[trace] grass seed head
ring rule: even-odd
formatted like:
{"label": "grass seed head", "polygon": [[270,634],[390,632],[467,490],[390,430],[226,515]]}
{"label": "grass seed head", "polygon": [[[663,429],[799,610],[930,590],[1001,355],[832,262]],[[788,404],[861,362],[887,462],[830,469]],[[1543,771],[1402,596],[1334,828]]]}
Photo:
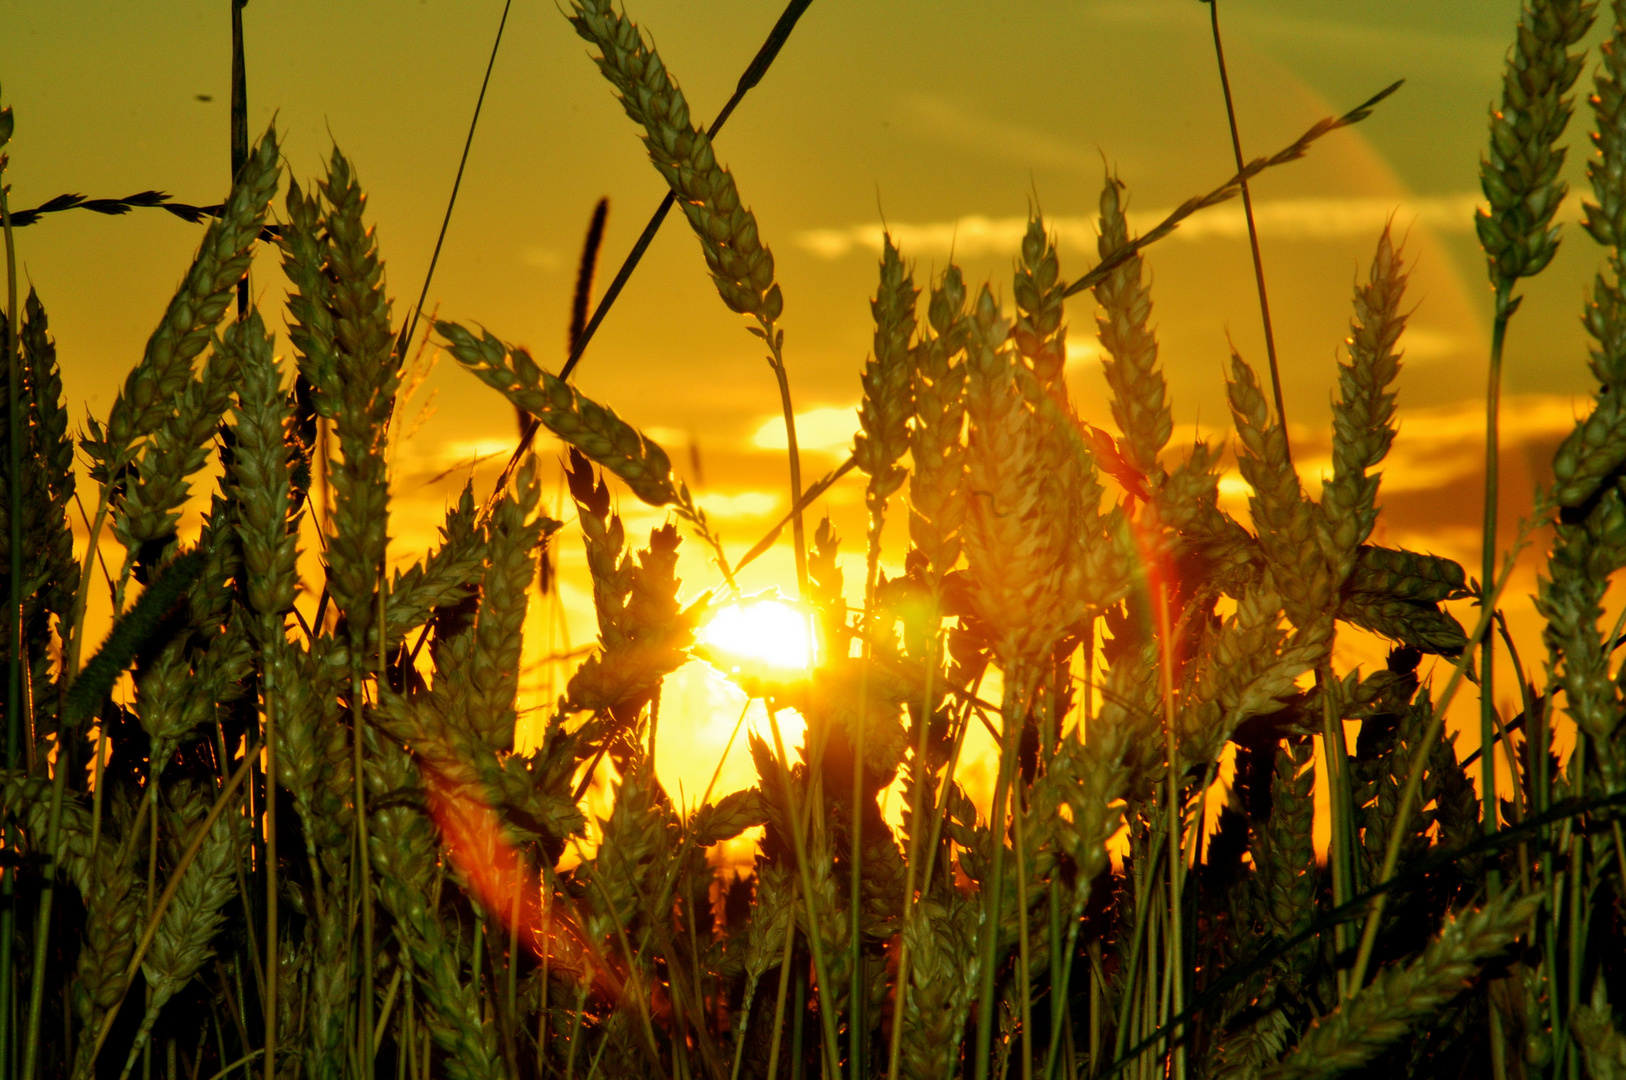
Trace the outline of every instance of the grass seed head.
{"label": "grass seed head", "polygon": [[1399,354],[1395,349],[1407,317],[1399,310],[1407,280],[1400,252],[1394,246],[1387,226],[1380,238],[1367,283],[1355,289],[1355,317],[1346,343],[1350,358],[1339,366],[1340,393],[1333,406],[1333,477],[1322,484],[1323,545],[1335,589],[1342,586],[1353,571],[1359,547],[1367,540],[1377,519],[1378,475],[1367,475],[1385,458],[1396,434],[1394,394],[1388,389],[1399,373]]}
{"label": "grass seed head", "polygon": [[[1172,416],[1165,382],[1158,361],[1158,343],[1150,325],[1152,304],[1149,284],[1144,281],[1143,258],[1137,254],[1120,265],[1093,289],[1101,311],[1096,320],[1100,344],[1107,354],[1101,365],[1112,395],[1112,412],[1122,433],[1126,457],[1144,475],[1155,478],[1161,474],[1160,456],[1172,433]],[[1109,175],[1100,197],[1098,251],[1103,259],[1130,241],[1123,205],[1124,184]]]}
{"label": "grass seed head", "polygon": [[1266,1080],[1308,1080],[1339,1075],[1368,1062],[1389,1045],[1406,1036],[1414,1023],[1433,1014],[1440,1005],[1461,993],[1485,961],[1500,953],[1523,932],[1540,903],[1540,898],[1500,896],[1478,909],[1449,920],[1416,961],[1388,968],[1331,1013],[1318,1019],[1283,1062],[1265,1073]]}
{"label": "grass seed head", "polygon": [[720,296],[731,311],[756,317],[765,327],[775,322],[782,312],[782,295],[774,279],[773,255],[760,241],[753,211],[742,205],[731,173],[717,162],[709,136],[692,122],[685,97],[656,52],[629,18],[615,11],[611,0],[573,0],[570,20],[579,35],[601,50],[595,62],[616,91],[628,116],[645,130],[644,142],[653,164],[670,186],[698,239]]}
{"label": "grass seed head", "polygon": [[297,584],[297,547],[298,517],[293,508],[285,430],[289,416],[287,399],[282,392],[280,372],[271,354],[273,342],[256,310],[246,320],[229,327],[223,345],[234,357],[242,382],[237,409],[236,444],[232,467],[237,503],[237,531],[242,547],[250,608],[261,615],[272,617],[279,626],[283,616],[293,605]]}
{"label": "grass seed head", "polygon": [[854,459],[870,479],[867,492],[872,521],[879,521],[888,498],[904,483],[905,471],[898,463],[909,444],[908,423],[914,407],[914,370],[910,346],[916,324],[915,308],[918,291],[889,235],[884,237],[878,292],[870,304],[874,322],[873,355],[866,363],[862,378],[863,392],[859,408],[860,429],[855,440]]}
{"label": "grass seed head", "polygon": [[1535,275],[1549,263],[1558,248],[1558,230],[1550,225],[1568,189],[1559,177],[1566,151],[1558,142],[1571,115],[1573,101],[1567,96],[1583,66],[1583,55],[1569,51],[1589,30],[1597,5],[1586,0],[1528,0],[1522,7],[1516,38],[1504,71],[1500,106],[1492,113],[1489,152],[1480,164],[1481,184],[1491,209],[1476,211],[1476,228],[1488,261],[1492,285],[1509,288],[1516,279]]}

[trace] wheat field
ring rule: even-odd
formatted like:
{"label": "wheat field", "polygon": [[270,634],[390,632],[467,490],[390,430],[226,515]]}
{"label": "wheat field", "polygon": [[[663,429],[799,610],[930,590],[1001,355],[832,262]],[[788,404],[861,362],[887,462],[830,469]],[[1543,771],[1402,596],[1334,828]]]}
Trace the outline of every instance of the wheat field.
{"label": "wheat field", "polygon": [[[803,471],[781,276],[755,213],[711,141],[735,103],[763,79],[809,2],[793,0],[717,122],[703,127],[648,33],[610,0],[572,0],[559,29],[580,36],[661,178],[722,302],[753,336],[778,393],[789,514],[752,549],[729,548],[665,448],[570,379],[620,286],[592,295],[605,209],[588,229],[566,363],[555,370],[477,319],[390,297],[359,165],[335,147],[321,176],[290,176],[275,123],[255,139],[234,107],[234,182],[219,207],[168,207],[206,227],[195,257],[109,409],[82,416],[67,403],[46,304],[20,275],[9,189],[0,189],[6,256],[6,742],[0,791],[0,1080],[249,1080],[973,1078],[1626,1077],[1626,673],[1604,605],[1626,543],[1626,1],[1525,0],[1485,144],[1476,224],[1491,293],[1483,554],[1478,567],[1381,542],[1382,469],[1400,426],[1413,260],[1398,228],[1376,230],[1356,284],[1332,394],[1331,467],[1315,482],[1296,468],[1276,356],[1231,355],[1222,375],[1232,430],[1208,441],[1176,438],[1152,300],[1156,244],[1220,204],[1250,202],[1251,183],[1382,108],[1395,85],[1257,159],[1144,229],[1131,226],[1125,180],[1105,175],[1090,249],[1067,248],[1035,207],[1007,282],[971,281],[953,261],[929,272],[887,233],[876,270],[856,432],[839,469]],[[1501,366],[1523,289],[1563,244],[1601,247],[1583,310],[1596,397],[1562,442],[1516,543],[1498,544]],[[522,422],[498,482],[450,501],[435,544],[403,561],[392,548],[391,466],[436,349]],[[755,775],[739,790],[669,791],[653,763],[700,718],[661,706],[667,680],[694,659],[709,664],[762,712],[723,717]],[[598,636],[585,653],[560,660],[533,737],[519,740],[529,614],[558,604],[559,547],[583,550]],[[863,487],[862,582],[843,581],[842,545],[819,497],[848,474]],[[1064,373],[1070,336],[1098,345],[1113,430],[1086,423]],[[1507,632],[1511,567],[1539,543],[1539,656]],[[1582,229],[1558,229],[1565,149],[1590,133]],[[735,576],[785,535],[795,571],[776,596],[744,593]],[[1454,700],[1478,700],[1479,751],[1462,753],[1445,720]],[[1334,662],[1339,635],[1384,641],[1387,659],[1364,670]],[[244,281],[256,249],[276,252],[285,281],[252,296]],[[1247,489],[1245,516],[1221,503],[1220,474],[1233,460]],[[645,534],[626,525],[636,501],[661,522]],[[1518,685],[1496,688],[1499,651],[1508,651]],[[908,550],[901,566],[882,565],[886,536]],[[1596,56],[1580,47],[1598,19],[1607,36]]]}

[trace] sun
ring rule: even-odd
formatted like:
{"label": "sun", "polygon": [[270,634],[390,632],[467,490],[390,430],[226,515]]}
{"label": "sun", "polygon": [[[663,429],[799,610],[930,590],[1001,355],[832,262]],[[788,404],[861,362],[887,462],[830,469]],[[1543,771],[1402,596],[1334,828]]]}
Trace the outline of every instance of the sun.
{"label": "sun", "polygon": [[720,662],[738,672],[743,667],[760,667],[783,672],[804,670],[812,666],[813,653],[807,616],[791,604],[775,599],[750,599],[720,607],[698,634],[700,643],[708,648]]}

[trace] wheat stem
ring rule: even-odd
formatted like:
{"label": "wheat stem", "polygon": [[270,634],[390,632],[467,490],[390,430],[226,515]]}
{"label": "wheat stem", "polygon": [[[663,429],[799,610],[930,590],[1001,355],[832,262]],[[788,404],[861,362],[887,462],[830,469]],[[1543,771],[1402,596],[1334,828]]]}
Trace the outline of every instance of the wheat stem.
{"label": "wheat stem", "polygon": [[769,360],[778,388],[787,440],[791,503],[792,542],[800,597],[804,600],[808,597],[808,579],[805,529],[802,511],[802,490],[801,467],[793,404],[782,352],[782,333],[776,333],[771,322],[762,320],[762,328],[771,350]]}
{"label": "wheat stem", "polygon": [[[278,843],[276,824],[277,802],[277,770],[273,664],[262,664],[263,738],[265,750],[265,786],[264,821],[266,909],[265,914],[266,935],[263,1003],[264,1007],[264,1080],[277,1080],[276,1065],[278,1013],[278,998],[280,975],[278,909]],[[279,620],[273,615],[265,614],[264,639],[268,644],[283,632]]]}
{"label": "wheat stem", "polygon": [[1001,710],[1002,726],[998,776],[989,814],[991,852],[989,880],[983,884],[983,916],[978,945],[980,953],[979,985],[974,1072],[975,1080],[988,1080],[993,1029],[996,968],[1001,918],[1005,845],[1005,809],[1016,763],[1020,730],[1026,713],[1026,694],[1021,691],[1021,684],[1026,678],[1025,672],[1006,672]]}
{"label": "wheat stem", "polygon": [[[1328,859],[1331,872],[1334,906],[1342,906],[1355,891],[1352,877],[1354,836],[1351,823],[1347,752],[1341,719],[1335,707],[1333,696],[1338,685],[1329,664],[1324,664],[1320,673],[1322,693],[1323,751],[1327,764],[1331,834],[1329,842]],[[1336,954],[1343,955],[1348,946],[1346,925],[1341,923],[1334,929]],[[1356,986],[1347,982],[1347,973],[1339,971],[1340,997],[1355,993]]]}
{"label": "wheat stem", "polygon": [[[7,302],[4,346],[7,366],[8,392],[7,410],[8,456],[7,492],[10,537],[7,627],[9,640],[5,757],[7,769],[16,769],[22,739],[24,618],[23,575],[23,504],[21,496],[23,422],[21,353],[19,335],[15,249],[7,186],[3,183],[5,159],[0,156],[0,223],[5,243]],[[14,942],[16,866],[0,869],[0,965],[0,1076],[10,1079],[13,1054]],[[16,847],[16,827],[8,822],[3,832],[7,849]],[[9,129],[10,109],[2,111]]]}
{"label": "wheat stem", "polygon": [[[776,750],[775,761],[790,820],[792,845],[801,881],[802,891],[808,917],[808,937],[820,992],[835,995],[828,977],[818,914],[815,904],[811,867],[807,857],[801,814],[792,787],[785,747],[777,720],[777,710],[769,703],[768,714]],[[820,1012],[826,1075],[826,1080],[837,1080],[840,1075],[838,1046],[834,1010],[821,1008]],[[810,782],[817,765],[809,764]],[[792,936],[792,930],[787,930],[787,936]]]}
{"label": "wheat stem", "polygon": [[788,986],[790,981],[795,935],[794,919],[790,919],[787,927],[777,990],[773,1026],[771,1036],[767,1080],[776,1080]]}
{"label": "wheat stem", "polygon": [[[920,834],[923,823],[923,799],[934,775],[928,764],[930,726],[933,715],[933,684],[937,673],[940,617],[939,587],[935,578],[931,583],[931,596],[927,603],[926,624],[928,628],[923,697],[912,768],[914,775],[911,796],[911,816],[905,863],[903,926],[908,926],[915,909],[916,869],[920,853]],[[901,938],[895,987],[896,1000],[888,1056],[887,1080],[896,1080],[901,1059],[901,1036],[909,990],[910,953],[908,935]],[[921,892],[930,888],[930,876],[920,879]],[[935,812],[936,799],[934,794],[933,807]]]}
{"label": "wheat stem", "polygon": [[[1021,1062],[1022,1080],[1032,1080],[1032,1038],[1031,971],[1028,908],[1027,872],[1023,852],[1025,837],[1021,791],[1023,784],[1014,782],[1010,794],[1010,811],[1014,826],[1013,851],[1017,892],[1017,905],[1019,941],[1017,978],[1020,986],[1021,1004],[1022,1057]],[[1054,977],[1056,967],[1052,966],[1051,972]]]}
{"label": "wheat stem", "polygon": [[[1503,354],[1508,321],[1518,305],[1511,300],[1512,279],[1502,279],[1497,287],[1486,400],[1485,476],[1482,543],[1481,582],[1493,581],[1496,568],[1499,479],[1499,419]],[[1491,749],[1495,735],[1494,666],[1494,635],[1487,632],[1481,638],[1480,687],[1481,786],[1482,829],[1488,836],[1496,831],[1497,815],[1495,756]],[[1490,894],[1493,898],[1501,890],[1500,870],[1494,861],[1488,870]],[[1494,616],[1495,601],[1486,600],[1487,607]]]}
{"label": "wheat stem", "polygon": [[[362,1080],[373,1080],[373,1054],[368,1036],[373,1022],[374,966],[374,940],[373,896],[364,776],[363,742],[366,729],[362,703],[362,678],[358,666],[353,666],[351,674],[352,765],[354,777],[354,809],[358,846],[356,864],[359,878],[358,899],[362,932],[357,1039]],[[379,628],[380,639],[385,635],[382,623]]]}
{"label": "wheat stem", "polygon": [[[1182,927],[1184,850],[1182,834],[1181,780],[1177,752],[1176,718],[1173,697],[1173,648],[1170,605],[1167,583],[1161,579],[1157,583],[1157,608],[1159,623],[1161,686],[1168,759],[1167,825],[1169,880],[1169,930],[1165,989],[1172,992],[1172,1012],[1177,1015],[1184,1011],[1183,931]],[[1177,1027],[1171,1034],[1174,1041],[1173,1074],[1177,1080],[1185,1080],[1186,1060],[1184,1042]]]}

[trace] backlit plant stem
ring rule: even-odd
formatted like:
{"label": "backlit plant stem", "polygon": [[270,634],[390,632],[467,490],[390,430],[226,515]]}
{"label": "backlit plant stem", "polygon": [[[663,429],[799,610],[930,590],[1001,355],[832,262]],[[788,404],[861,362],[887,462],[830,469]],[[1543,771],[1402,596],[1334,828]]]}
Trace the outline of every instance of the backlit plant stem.
{"label": "backlit plant stem", "polygon": [[[808,938],[821,994],[834,992],[827,976],[827,968],[813,892],[813,878],[807,856],[802,823],[803,819],[793,792],[785,748],[775,709],[769,704],[768,713],[775,745],[777,769],[791,823],[792,842],[808,917]],[[840,1074],[837,1037],[834,1010],[820,1008],[820,1017],[823,1036],[823,1046],[828,1080],[835,1080]],[[787,929],[787,936],[794,933],[794,925]],[[810,765],[809,776],[815,770]]]}
{"label": "backlit plant stem", "polygon": [[[1496,544],[1499,492],[1499,419],[1503,357],[1507,324],[1518,304],[1511,300],[1512,280],[1504,278],[1497,287],[1486,399],[1485,479],[1481,574],[1482,589],[1494,579],[1496,567]],[[1495,733],[1494,662],[1494,634],[1487,632],[1481,638],[1480,687],[1480,717],[1482,829],[1488,836],[1496,831],[1497,813],[1495,756],[1491,749]],[[1493,897],[1501,889],[1500,870],[1493,861],[1488,871],[1490,893]],[[1487,613],[1494,617],[1495,603],[1485,596]]]}
{"label": "backlit plant stem", "polygon": [[1026,696],[1020,684],[1026,680],[1026,674],[1019,667],[1006,673],[1002,705],[1002,727],[998,776],[989,814],[990,841],[992,846],[990,877],[985,886],[983,923],[979,940],[980,959],[975,1071],[976,1080],[987,1080],[992,1046],[996,967],[1002,908],[1002,882],[1005,848],[1005,809],[1018,755],[1019,736],[1025,713]]}
{"label": "backlit plant stem", "polygon": [[[1173,642],[1167,583],[1159,580],[1156,599],[1159,623],[1161,688],[1168,760],[1167,827],[1169,878],[1169,937],[1165,977],[1172,990],[1172,1012],[1176,1015],[1184,1011],[1183,930],[1182,925],[1184,856],[1182,838],[1181,788],[1173,694]],[[1174,1042],[1173,1073],[1175,1080],[1185,1080],[1186,1060],[1184,1044],[1177,1029],[1171,1033]]]}
{"label": "backlit plant stem", "polygon": [[[0,155],[0,226],[4,233],[7,280],[7,298],[5,343],[8,385],[8,485],[10,545],[9,558],[9,591],[7,612],[9,644],[5,748],[7,769],[17,769],[21,746],[23,717],[23,622],[22,567],[23,517],[21,490],[23,411],[21,407],[22,381],[14,243],[8,195],[3,176],[7,159]],[[12,1026],[15,972],[13,957],[15,918],[15,890],[17,867],[0,868],[0,960],[0,1077],[10,1080],[14,1050]],[[16,845],[16,828],[8,824],[5,829],[5,846],[9,849]]]}

